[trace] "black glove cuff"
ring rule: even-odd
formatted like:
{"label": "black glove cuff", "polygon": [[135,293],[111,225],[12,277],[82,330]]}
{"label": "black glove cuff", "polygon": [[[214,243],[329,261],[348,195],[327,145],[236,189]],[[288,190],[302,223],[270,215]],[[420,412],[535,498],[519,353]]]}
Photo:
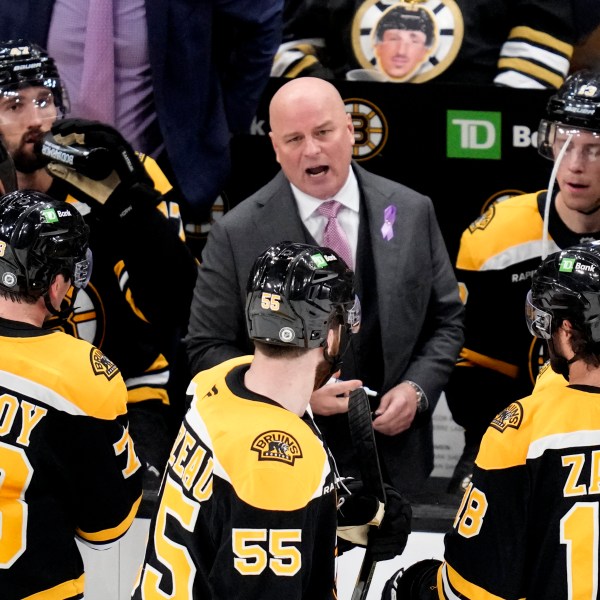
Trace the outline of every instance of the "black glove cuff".
{"label": "black glove cuff", "polygon": [[155,209],[162,199],[162,195],[154,189],[143,183],[136,183],[130,186],[119,185],[107,200],[104,206],[105,212],[107,216],[125,219],[135,214],[138,209],[143,209],[150,208]]}

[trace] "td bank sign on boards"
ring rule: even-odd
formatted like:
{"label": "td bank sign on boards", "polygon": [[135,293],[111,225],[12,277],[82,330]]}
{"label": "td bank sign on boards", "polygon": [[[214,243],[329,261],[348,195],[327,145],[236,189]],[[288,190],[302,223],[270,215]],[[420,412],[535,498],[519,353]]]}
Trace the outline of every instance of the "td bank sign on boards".
{"label": "td bank sign on boards", "polygon": [[488,159],[501,159],[501,112],[448,110],[447,115],[447,158]]}

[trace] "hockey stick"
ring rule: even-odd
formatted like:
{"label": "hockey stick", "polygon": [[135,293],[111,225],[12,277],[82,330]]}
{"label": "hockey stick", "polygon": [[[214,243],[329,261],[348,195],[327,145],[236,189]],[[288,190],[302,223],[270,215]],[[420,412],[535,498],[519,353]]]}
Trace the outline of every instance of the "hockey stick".
{"label": "hockey stick", "polygon": [[[363,388],[359,388],[350,392],[348,416],[351,440],[357,458],[363,486],[365,491],[376,496],[379,500],[385,504],[385,490],[383,482],[372,422],[372,413],[368,397]],[[362,600],[366,599],[376,564],[367,545],[361,567],[352,596],[352,600]]]}

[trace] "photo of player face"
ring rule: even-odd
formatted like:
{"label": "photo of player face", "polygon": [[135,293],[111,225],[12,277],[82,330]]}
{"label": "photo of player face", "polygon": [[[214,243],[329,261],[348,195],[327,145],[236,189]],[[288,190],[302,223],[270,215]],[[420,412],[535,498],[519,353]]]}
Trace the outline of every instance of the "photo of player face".
{"label": "photo of player face", "polygon": [[404,5],[397,5],[384,12],[375,29],[373,48],[378,68],[389,77],[395,80],[404,81],[408,80],[416,73],[432,52],[435,39],[435,23],[427,11],[421,7],[412,7]]}
{"label": "photo of player face", "polygon": [[430,50],[426,45],[426,35],[419,31],[396,30],[390,29],[383,34],[383,40],[376,44],[374,50],[380,68],[389,76],[395,78],[409,78],[429,56]]}

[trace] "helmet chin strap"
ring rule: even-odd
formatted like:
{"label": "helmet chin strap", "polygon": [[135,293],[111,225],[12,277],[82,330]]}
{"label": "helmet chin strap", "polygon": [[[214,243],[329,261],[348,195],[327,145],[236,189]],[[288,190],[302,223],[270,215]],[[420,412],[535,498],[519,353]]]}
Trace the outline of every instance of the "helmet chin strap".
{"label": "helmet chin strap", "polygon": [[324,386],[329,380],[333,374],[337,372],[341,368],[343,355],[344,355],[349,345],[350,339],[350,335],[345,327],[341,328],[338,353],[334,355],[330,355],[328,344],[326,343],[323,348],[323,355],[326,363],[321,363],[322,366],[317,367],[314,390],[316,390]]}
{"label": "helmet chin strap", "polygon": [[550,357],[551,368],[557,373],[563,376],[569,382],[569,366],[578,360],[579,358],[576,354],[570,359],[558,354],[555,349],[554,343],[551,338],[548,342],[548,346]]}
{"label": "helmet chin strap", "polygon": [[73,286],[73,291],[70,302],[63,300],[64,308],[57,310],[52,304],[48,292],[45,293],[43,297],[45,306],[52,315],[62,319],[68,318],[74,310],[75,306],[75,302],[79,289],[79,288]]}

